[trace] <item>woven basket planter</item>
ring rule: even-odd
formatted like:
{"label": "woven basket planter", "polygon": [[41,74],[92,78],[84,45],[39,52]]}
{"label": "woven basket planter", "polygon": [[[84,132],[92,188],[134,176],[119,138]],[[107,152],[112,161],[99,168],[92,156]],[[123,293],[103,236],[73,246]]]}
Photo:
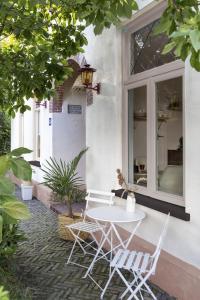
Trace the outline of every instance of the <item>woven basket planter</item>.
{"label": "woven basket planter", "polygon": [[[73,219],[67,216],[63,215],[59,215],[58,218],[58,229],[59,237],[64,240],[69,240],[73,241],[74,239],[74,238],[69,229],[64,226],[66,225],[70,225],[70,224],[79,222],[83,220],[83,219],[80,215],[76,214]],[[79,237],[84,240],[88,238],[89,236],[89,234],[84,232],[80,232]]]}

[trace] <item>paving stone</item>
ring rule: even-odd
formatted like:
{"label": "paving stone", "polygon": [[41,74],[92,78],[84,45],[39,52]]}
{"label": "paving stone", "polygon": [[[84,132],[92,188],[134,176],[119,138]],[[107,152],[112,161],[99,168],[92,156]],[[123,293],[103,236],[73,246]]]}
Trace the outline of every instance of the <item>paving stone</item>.
{"label": "paving stone", "polygon": [[[22,222],[20,226],[26,234],[27,240],[20,244],[15,257],[15,261],[17,266],[17,274],[28,289],[32,291],[32,300],[91,300],[100,299],[100,290],[89,278],[83,279],[86,270],[74,265],[67,265],[66,262],[72,246],[72,242],[60,240],[57,231],[57,215],[46,207],[39,201],[35,199],[25,202],[29,208],[32,216],[29,220]],[[105,300],[115,300],[120,299],[120,295],[124,290],[124,286],[119,277],[115,275],[105,296]],[[108,268],[105,261],[99,261],[94,268],[95,280],[100,284],[104,285],[108,277]],[[82,264],[88,266],[91,258],[82,254],[81,250],[77,248],[73,258]],[[175,298],[171,297],[166,293],[155,286],[151,284],[158,300],[175,300]],[[143,296],[145,300],[151,299],[147,294]],[[17,188],[17,194],[20,198],[20,192]]]}

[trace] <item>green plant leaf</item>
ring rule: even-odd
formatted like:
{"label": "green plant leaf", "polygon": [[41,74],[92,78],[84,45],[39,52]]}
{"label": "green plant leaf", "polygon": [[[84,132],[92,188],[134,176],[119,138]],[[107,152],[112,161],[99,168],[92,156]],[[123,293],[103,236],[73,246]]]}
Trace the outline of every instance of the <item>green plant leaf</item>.
{"label": "green plant leaf", "polygon": [[0,244],[2,241],[2,235],[3,223],[3,219],[1,215],[0,216]]}
{"label": "green plant leaf", "polygon": [[2,285],[0,288],[0,300],[9,300],[9,293],[3,289]]}
{"label": "green plant leaf", "polygon": [[171,42],[165,45],[164,50],[163,48],[162,54],[166,54],[170,52],[176,45],[174,41]]}
{"label": "green plant leaf", "polygon": [[153,33],[155,35],[165,32],[169,30],[172,24],[173,20],[171,20],[167,18],[162,18],[164,19],[161,19],[158,25],[154,28]]}
{"label": "green plant leaf", "polygon": [[13,172],[13,173],[17,178],[22,179],[26,181],[31,181],[32,175],[32,171],[31,167],[29,163],[23,159],[19,158],[12,158],[11,161],[11,168]]}
{"label": "green plant leaf", "polygon": [[9,159],[7,155],[2,155],[4,156],[0,156],[0,175],[5,175],[9,168]]}
{"label": "green plant leaf", "polygon": [[14,184],[10,181],[11,180],[5,177],[1,176],[0,177],[0,194],[12,194],[14,192],[15,188]]}
{"label": "green plant leaf", "polygon": [[1,209],[7,214],[11,217],[17,220],[21,220],[30,218],[30,214],[28,209],[27,206],[19,201],[14,200],[12,201],[8,201],[0,205],[0,209]]}
{"label": "green plant leaf", "polygon": [[79,190],[83,187],[83,183],[81,178],[77,174],[76,170],[79,162],[81,158],[88,149],[86,148],[81,151],[74,159],[67,163],[60,159],[59,163],[55,158],[50,158],[50,160],[46,161],[46,166],[41,170],[45,173],[43,177],[44,181],[43,184],[49,187],[56,194],[60,196],[60,201],[65,202],[69,204],[76,200],[75,198],[80,196]]}
{"label": "green plant leaf", "polygon": [[20,147],[16,149],[15,149],[10,152],[11,155],[14,156],[18,157],[23,155],[26,154],[32,153],[32,150],[26,149],[28,148]]}
{"label": "green plant leaf", "polygon": [[200,50],[200,31],[197,29],[193,30],[190,32],[190,37],[192,45],[196,52],[199,50]]}

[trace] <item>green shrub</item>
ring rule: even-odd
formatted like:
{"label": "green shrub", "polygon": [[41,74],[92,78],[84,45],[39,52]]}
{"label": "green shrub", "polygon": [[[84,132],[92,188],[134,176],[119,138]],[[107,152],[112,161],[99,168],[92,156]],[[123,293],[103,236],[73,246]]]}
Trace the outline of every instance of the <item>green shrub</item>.
{"label": "green shrub", "polygon": [[9,300],[8,292],[4,290],[4,289],[1,285],[0,288],[0,300]]}
{"label": "green shrub", "polygon": [[10,151],[10,147],[11,133],[11,124],[10,117],[8,117],[5,113],[1,112],[0,113],[0,155],[5,154]]}

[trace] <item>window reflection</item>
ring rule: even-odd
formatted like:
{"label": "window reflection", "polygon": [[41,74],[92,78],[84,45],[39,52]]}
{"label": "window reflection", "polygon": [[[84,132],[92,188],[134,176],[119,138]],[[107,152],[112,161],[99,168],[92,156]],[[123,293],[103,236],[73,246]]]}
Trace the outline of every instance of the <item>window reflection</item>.
{"label": "window reflection", "polygon": [[176,58],[172,51],[167,54],[163,55],[162,51],[164,47],[169,41],[168,37],[165,34],[153,35],[153,29],[158,25],[159,19],[153,22],[133,33],[131,37],[131,69],[130,71],[131,75],[139,73],[162,65],[174,61]]}
{"label": "window reflection", "polygon": [[129,116],[128,123],[129,145],[129,183],[132,183],[144,186],[148,185],[147,184],[147,90],[146,86],[142,86],[134,89],[129,90],[128,97],[128,106]]}
{"label": "window reflection", "polygon": [[182,105],[182,77],[176,78],[156,83],[157,111],[157,186],[158,190],[168,193],[178,195],[183,195],[183,138]]}

